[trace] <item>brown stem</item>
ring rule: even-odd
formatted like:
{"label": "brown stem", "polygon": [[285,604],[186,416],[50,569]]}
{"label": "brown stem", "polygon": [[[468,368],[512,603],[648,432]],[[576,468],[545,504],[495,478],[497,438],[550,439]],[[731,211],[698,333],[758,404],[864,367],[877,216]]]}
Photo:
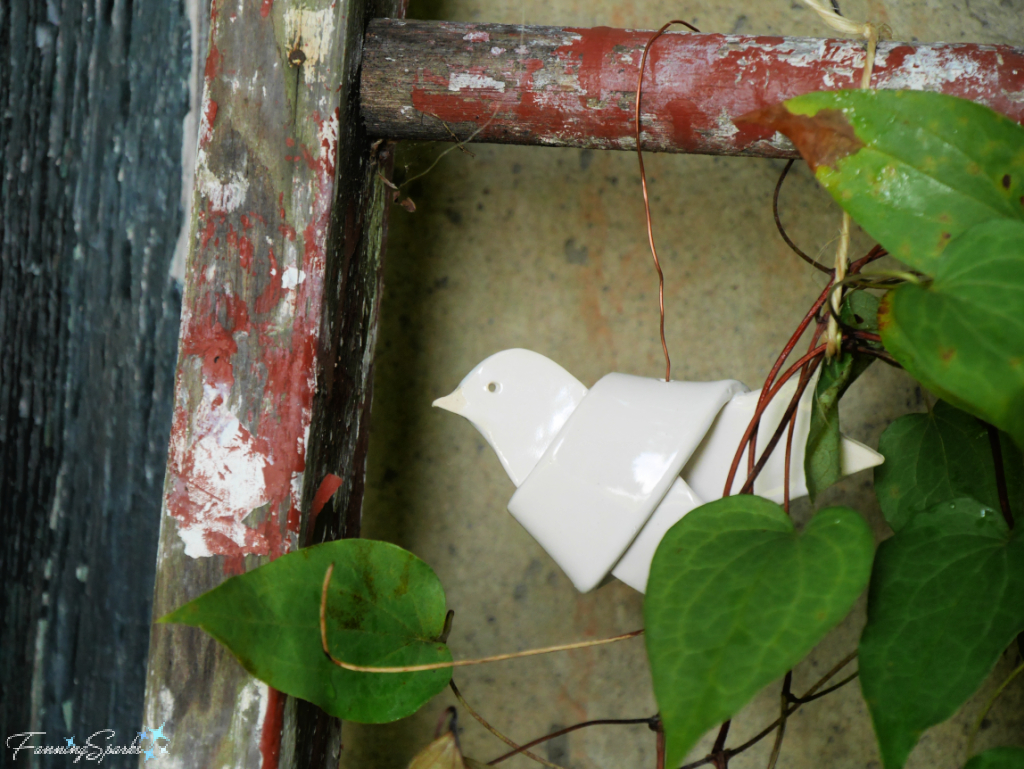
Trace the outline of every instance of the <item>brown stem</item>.
{"label": "brown stem", "polygon": [[[834,677],[838,672],[856,658],[857,651],[851,653],[832,668],[820,679],[801,697],[795,700],[792,707],[787,710],[787,717],[792,714],[801,706],[837,689],[853,680],[857,674],[852,675],[833,687],[820,692],[821,687]],[[734,757],[752,747],[777,728],[781,722],[781,716],[756,735],[738,747],[725,750],[726,758]],[[679,769],[695,769],[716,762],[716,754],[712,753],[703,758],[684,765]]]}
{"label": "brown stem", "polygon": [[711,752],[711,759],[717,769],[727,769],[728,765],[728,756],[724,748],[726,739],[730,729],[731,723],[731,719],[724,722],[720,728]]}
{"label": "brown stem", "polygon": [[664,730],[660,728],[656,731],[656,769],[665,769],[666,755],[666,742]]}
{"label": "brown stem", "polygon": [[[758,403],[758,409],[762,408],[768,392],[781,368],[793,350],[809,324],[829,297],[832,285],[830,281],[800,323],[781,352],[769,373],[762,388]],[[753,471],[754,457],[757,432],[757,425],[755,421],[752,433],[743,439],[738,450],[740,454],[747,440],[751,441],[748,459],[748,474]],[[727,486],[723,495],[729,495],[731,487]]]}
{"label": "brown stem", "polygon": [[519,746],[492,726],[470,706],[461,693],[452,679],[450,679],[449,685],[453,693],[462,706],[480,723],[492,734],[511,747],[518,749],[527,757],[535,761],[552,769],[565,769],[558,765],[544,759]]}
{"label": "brown stem", "polygon": [[781,750],[781,746],[785,733],[791,697],[792,672],[791,670],[786,673],[780,698],[781,702],[780,711],[779,725],[774,743],[767,767],[767,769],[775,769]]}
{"label": "brown stem", "polygon": [[651,726],[657,720],[657,716],[649,718],[629,719],[597,719],[579,723],[553,732],[526,743],[509,752],[490,761],[487,765],[495,765],[539,744],[583,728],[600,725],[629,725],[644,724]]}
{"label": "brown stem", "polygon": [[815,358],[811,359],[809,368],[810,373],[807,377],[802,376],[797,388],[780,422],[761,455],[752,472],[748,477],[740,491],[741,494],[753,493],[753,487],[756,480],[779,441],[790,420],[794,419],[801,399],[809,383],[810,377],[821,361],[823,356],[819,353]]}
{"label": "brown stem", "polygon": [[987,430],[995,467],[995,475],[998,495],[1002,514],[1008,526],[1012,530],[1015,522],[1011,511],[1000,440],[999,430],[994,426],[986,422]]}
{"label": "brown stem", "polygon": [[[825,350],[825,345],[820,345],[809,352],[795,363],[779,378],[766,395],[764,389],[755,413],[742,438],[729,471],[724,491],[722,496],[730,496],[733,483],[744,448],[756,432],[756,428],[766,407],[788,380],[809,361],[823,354]],[[766,460],[767,453],[762,453],[761,463]],[[752,472],[755,474],[760,471],[755,467]],[[787,413],[784,419],[789,417]]]}
{"label": "brown stem", "polygon": [[782,224],[779,212],[779,196],[783,183],[796,160],[791,159],[784,168],[777,183],[773,196],[773,212],[776,225],[779,233],[790,248],[801,258],[806,262],[817,269],[827,274],[832,274],[833,270],[817,261],[811,257],[798,247],[790,238]]}

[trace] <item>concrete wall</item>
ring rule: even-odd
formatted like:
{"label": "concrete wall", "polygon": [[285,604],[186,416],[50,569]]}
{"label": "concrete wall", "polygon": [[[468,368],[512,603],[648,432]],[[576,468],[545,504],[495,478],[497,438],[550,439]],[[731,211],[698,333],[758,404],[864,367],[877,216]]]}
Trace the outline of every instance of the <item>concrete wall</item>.
{"label": "concrete wall", "polygon": [[[474,365],[492,353],[512,346],[534,349],[562,364],[588,386],[609,371],[661,377],[664,366],[658,336],[657,279],[648,253],[636,157],[629,153],[473,145],[473,157],[454,151],[411,190],[417,213],[393,210],[377,371],[364,536],[394,541],[423,557],[439,574],[456,615],[450,644],[457,659],[621,633],[642,626],[642,597],[619,582],[580,596],[546,554],[504,510],[514,488],[491,451],[467,421],[430,407],[431,400],[451,391]],[[648,155],[654,221],[666,277],[667,330],[675,379],[734,378],[758,387],[782,345],[823,285],[823,277],[790,253],[773,228],[770,196],[783,163],[769,160]],[[588,718],[648,716],[656,712],[642,639],[608,647],[458,670],[455,679],[471,704],[513,739],[524,741]],[[706,31],[828,36],[816,17],[797,1],[690,2],[412,0],[412,17],[557,25],[656,28],[671,18],[684,18]],[[889,23],[898,39],[1023,43],[1024,1],[1012,0],[849,2],[841,3],[846,15]],[[879,767],[870,721],[856,683],[802,709],[790,723],[779,767]],[[413,718],[388,726],[345,725],[343,767],[401,768],[432,737],[438,716],[455,699],[445,691]],[[922,396],[909,377],[878,363],[850,392],[842,411],[846,433],[873,446],[892,418],[923,408]],[[596,727],[553,742],[539,753],[566,767],[654,767],[654,735],[643,726]],[[782,193],[782,215],[794,240],[830,263],[840,212],[799,163]],[[991,682],[957,719],[927,733],[908,767],[960,767],[967,731]],[[795,671],[794,690],[802,691],[855,646],[865,617],[863,602]],[[1024,681],[1019,681],[995,709],[979,746],[1024,742]],[[889,534],[875,503],[868,472],[833,488],[820,503],[842,501],[863,512],[881,538]],[[735,718],[731,745],[753,734],[777,716],[779,686],[772,684]],[[468,755],[486,762],[504,748],[462,711],[463,745]],[[447,145],[401,147],[398,165],[421,170]],[[734,769],[765,766],[770,739],[732,762]],[[1020,660],[1015,650],[999,663],[1003,676]],[[799,521],[812,513],[805,499],[793,509]],[[871,242],[858,233],[854,252],[865,252]],[[712,735],[693,754],[704,756]],[[534,765],[519,757],[506,766]]]}

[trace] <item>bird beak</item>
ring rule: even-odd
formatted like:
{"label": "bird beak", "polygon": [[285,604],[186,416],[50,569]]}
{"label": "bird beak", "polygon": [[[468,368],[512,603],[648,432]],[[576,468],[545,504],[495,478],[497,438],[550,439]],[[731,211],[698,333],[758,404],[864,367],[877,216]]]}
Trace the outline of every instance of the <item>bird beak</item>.
{"label": "bird beak", "polygon": [[450,394],[441,398],[435,400],[432,404],[432,406],[444,409],[459,415],[463,415],[468,404],[466,397],[461,387]]}

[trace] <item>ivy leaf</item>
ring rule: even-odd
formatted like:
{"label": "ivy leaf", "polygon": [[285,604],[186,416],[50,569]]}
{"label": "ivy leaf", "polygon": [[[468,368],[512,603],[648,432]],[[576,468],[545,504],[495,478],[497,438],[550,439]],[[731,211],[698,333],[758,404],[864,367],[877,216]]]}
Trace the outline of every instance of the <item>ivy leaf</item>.
{"label": "ivy leaf", "polygon": [[327,603],[327,632],[332,655],[347,662],[367,666],[400,666],[451,661],[448,647],[436,640],[442,632],[446,613],[444,591],[433,570],[416,556],[390,543],[350,538],[301,549],[240,576],[233,577],[158,621],[201,627],[229,649],[248,672],[274,688],[316,704],[332,716],[367,723],[387,723],[411,714],[448,684],[450,669],[404,674],[362,673],[345,670],[328,661],[322,650],[319,621],[322,585],[328,566],[335,564]]}
{"label": "ivy leaf", "polygon": [[996,747],[975,756],[965,765],[964,769],[1024,769],[1024,748],[1016,747]]}
{"label": "ivy leaf", "polygon": [[660,543],[653,560],[644,605],[646,643],[656,697],[666,733],[667,765],[677,765],[705,731],[735,714],[760,689],[789,670],[844,617],[869,580],[874,541],[869,527],[855,511],[837,506],[820,511],[799,534],[781,507],[768,500],[748,494],[723,498],[695,509],[673,526]]}
{"label": "ivy leaf", "polygon": [[806,94],[737,119],[736,123],[753,123],[782,132],[792,140],[821,183],[853,218],[894,256],[914,268],[931,275],[948,242],[977,224],[994,219],[1024,220],[1024,127],[986,107],[964,99],[930,92],[858,89]]}
{"label": "ivy leaf", "polygon": [[1024,629],[1024,537],[1020,526],[1011,534],[999,512],[975,500],[962,499],[943,503],[914,516],[896,535],[879,545],[869,591],[868,620],[859,645],[860,683],[872,716],[886,769],[901,768],[924,730],[949,718],[978,688],[1015,635]]}
{"label": "ivy leaf", "polygon": [[886,294],[879,309],[879,326],[886,349],[921,383],[950,403],[991,423],[1010,434],[1019,447],[1024,447],[1024,222],[994,221],[979,225],[951,243],[937,264],[934,281],[929,285],[904,284]]}
{"label": "ivy leaf", "polygon": [[[883,514],[894,531],[902,529],[915,513],[947,500],[968,496],[995,510],[1000,507],[992,450],[986,426],[976,418],[940,400],[929,413],[908,414],[894,421],[881,436],[878,449],[886,458],[885,463],[875,468],[875,491]],[[1011,510],[1018,520],[1024,512],[1024,460],[1008,436],[1002,433],[1000,442]]]}
{"label": "ivy leaf", "polygon": [[[873,362],[874,358],[868,355],[844,352],[838,357],[824,363],[815,388],[804,460],[806,484],[812,501],[823,491],[843,477],[838,403],[849,387]],[[860,330],[877,331],[878,299],[862,291],[855,291],[845,297],[840,315],[843,324]]]}

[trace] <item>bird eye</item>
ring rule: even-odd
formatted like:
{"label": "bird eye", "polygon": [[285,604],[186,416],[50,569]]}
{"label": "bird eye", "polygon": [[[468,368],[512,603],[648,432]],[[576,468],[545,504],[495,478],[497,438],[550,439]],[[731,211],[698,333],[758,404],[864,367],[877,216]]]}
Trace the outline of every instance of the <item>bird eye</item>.
{"label": "bird eye", "polygon": [[492,393],[496,392],[500,389],[500,385],[495,382],[490,382],[487,386],[488,391]]}

